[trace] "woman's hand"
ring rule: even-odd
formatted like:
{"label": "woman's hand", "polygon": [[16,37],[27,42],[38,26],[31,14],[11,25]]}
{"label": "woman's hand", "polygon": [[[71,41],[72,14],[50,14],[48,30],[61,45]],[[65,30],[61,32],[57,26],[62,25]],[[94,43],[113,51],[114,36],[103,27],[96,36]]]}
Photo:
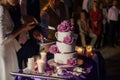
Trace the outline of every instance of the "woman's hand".
{"label": "woman's hand", "polygon": [[26,20],[26,22],[23,30],[27,31],[33,29],[38,23],[38,21],[33,17],[28,17],[24,19]]}

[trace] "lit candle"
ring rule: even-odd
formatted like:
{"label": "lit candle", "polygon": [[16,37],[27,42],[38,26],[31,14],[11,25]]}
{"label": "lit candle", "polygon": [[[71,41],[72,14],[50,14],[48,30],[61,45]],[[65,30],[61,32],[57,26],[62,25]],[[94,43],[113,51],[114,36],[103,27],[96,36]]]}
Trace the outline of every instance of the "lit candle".
{"label": "lit candle", "polygon": [[27,66],[29,70],[34,70],[34,64],[35,66],[34,59],[35,58],[28,58],[28,62]]}
{"label": "lit candle", "polygon": [[83,52],[83,51],[82,47],[78,47],[77,49],[77,53],[80,54],[84,53]]}
{"label": "lit candle", "polygon": [[88,53],[92,53],[92,45],[91,47],[90,45],[86,47],[86,52]]}
{"label": "lit candle", "polygon": [[42,59],[45,63],[46,61],[46,54],[48,53],[44,52],[42,52],[40,53],[41,57],[41,61]]}
{"label": "lit candle", "polygon": [[44,61],[40,59],[38,60],[37,61],[38,69],[39,73],[43,73],[44,71]]}
{"label": "lit candle", "polygon": [[59,67],[57,67],[57,74],[62,74],[62,69]]}

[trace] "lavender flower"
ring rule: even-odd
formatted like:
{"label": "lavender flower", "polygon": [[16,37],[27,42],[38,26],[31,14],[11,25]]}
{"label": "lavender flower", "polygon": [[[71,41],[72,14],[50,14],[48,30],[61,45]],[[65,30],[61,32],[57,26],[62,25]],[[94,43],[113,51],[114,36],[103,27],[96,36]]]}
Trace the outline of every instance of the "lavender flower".
{"label": "lavender flower", "polygon": [[75,66],[77,62],[76,59],[77,58],[69,58],[67,61],[68,66],[69,65],[71,65]]}
{"label": "lavender flower", "polygon": [[51,47],[50,45],[49,52],[52,53],[57,53],[58,51],[58,49],[56,45],[52,45]]}
{"label": "lavender flower", "polygon": [[70,28],[71,27],[67,26],[60,24],[60,26],[59,24],[57,28],[58,30],[58,31],[62,32],[66,32],[70,30]]}
{"label": "lavender flower", "polygon": [[66,36],[65,38],[64,36],[63,43],[68,44],[72,44],[74,40],[73,37],[69,36]]}
{"label": "lavender flower", "polygon": [[58,31],[63,32],[73,31],[74,29],[69,20],[65,20],[60,24],[58,25],[57,29]]}

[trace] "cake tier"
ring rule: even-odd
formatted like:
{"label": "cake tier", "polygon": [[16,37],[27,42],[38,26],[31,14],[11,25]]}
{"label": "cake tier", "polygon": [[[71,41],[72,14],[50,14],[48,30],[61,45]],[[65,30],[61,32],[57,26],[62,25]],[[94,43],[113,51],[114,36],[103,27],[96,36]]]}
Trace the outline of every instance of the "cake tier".
{"label": "cake tier", "polygon": [[71,44],[66,44],[62,42],[58,42],[57,40],[56,44],[58,48],[59,52],[63,53],[68,52],[74,52],[75,50],[75,43]]}
{"label": "cake tier", "polygon": [[74,34],[70,31],[68,32],[56,32],[56,34],[55,35],[58,41],[63,41],[66,36],[72,36]]}
{"label": "cake tier", "polygon": [[67,60],[74,57],[74,54],[77,52],[72,52],[74,53],[68,53],[66,54],[62,53],[58,53],[54,54],[54,61],[59,64],[67,64]]}

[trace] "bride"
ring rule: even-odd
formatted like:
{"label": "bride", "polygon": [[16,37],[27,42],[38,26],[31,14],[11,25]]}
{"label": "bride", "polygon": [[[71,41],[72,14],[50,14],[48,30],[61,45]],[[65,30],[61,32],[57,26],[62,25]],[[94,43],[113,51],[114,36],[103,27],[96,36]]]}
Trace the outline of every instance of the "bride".
{"label": "bride", "polygon": [[16,53],[15,48],[15,44],[14,46],[15,41],[15,37],[24,31],[31,30],[37,23],[35,19],[32,20],[34,21],[32,21],[27,25],[23,27],[22,27],[18,30],[17,31],[13,31],[14,26],[13,21],[12,21],[8,11],[8,8],[11,6],[15,6],[17,4],[18,0],[0,0],[0,72],[1,70],[0,75],[0,80],[13,80],[12,76],[10,74],[11,71],[17,71],[18,69],[18,65]]}

